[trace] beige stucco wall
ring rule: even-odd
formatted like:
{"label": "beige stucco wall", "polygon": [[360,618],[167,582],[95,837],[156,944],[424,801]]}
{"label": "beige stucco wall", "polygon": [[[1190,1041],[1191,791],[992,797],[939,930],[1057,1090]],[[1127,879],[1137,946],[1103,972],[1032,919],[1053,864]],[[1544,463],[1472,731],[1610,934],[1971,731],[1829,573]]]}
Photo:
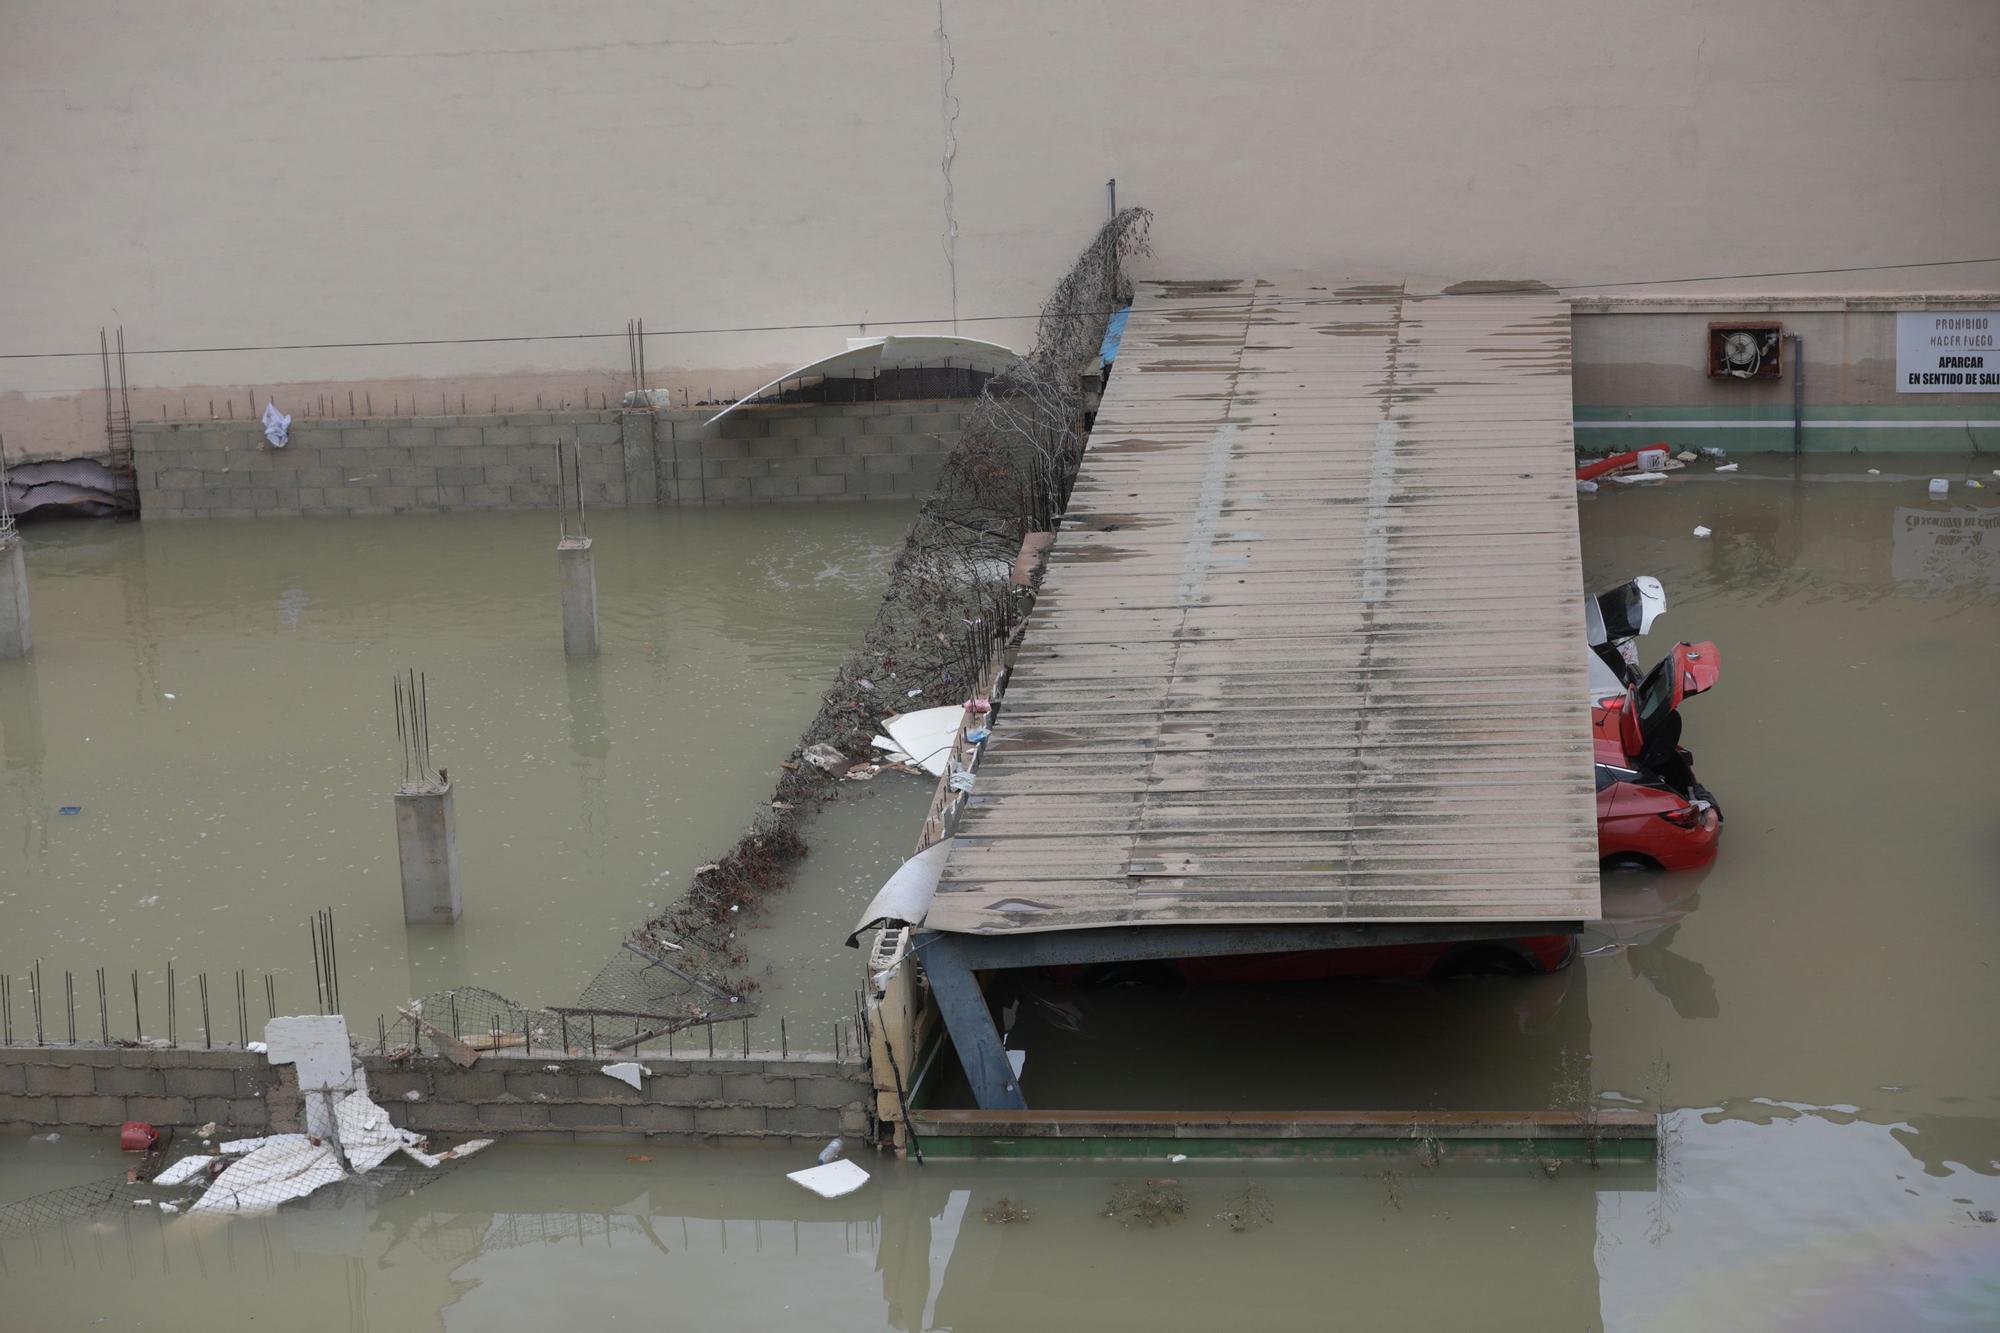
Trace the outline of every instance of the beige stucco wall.
{"label": "beige stucco wall", "polygon": [[[950,316],[985,317],[1030,311],[1103,214],[1103,180],[1157,211],[1154,271],[1186,275],[1316,267],[1588,282],[1991,255],[2000,208],[2000,141],[1985,131],[2000,96],[2000,7],[1983,0],[1772,0],[1612,6],[1593,0],[1176,3],[1171,0],[943,0],[944,87],[937,1],[643,3],[638,0],[213,4],[0,0],[0,351],[93,350],[98,326],[123,324],[135,349],[619,331],[637,315],[654,330],[829,323],[846,327],[655,339],[655,383],[723,391],[836,348],[863,324]],[[547,405],[624,387],[625,343],[601,340],[133,357],[140,416],[243,390],[311,395],[386,384]],[[96,358],[0,361],[0,428],[15,456],[90,448],[102,426]],[[1996,286],[2000,267],[1899,272],[1909,290]],[[964,331],[1019,343],[1025,324],[982,320]],[[945,258],[947,174],[957,231],[955,268]]]}

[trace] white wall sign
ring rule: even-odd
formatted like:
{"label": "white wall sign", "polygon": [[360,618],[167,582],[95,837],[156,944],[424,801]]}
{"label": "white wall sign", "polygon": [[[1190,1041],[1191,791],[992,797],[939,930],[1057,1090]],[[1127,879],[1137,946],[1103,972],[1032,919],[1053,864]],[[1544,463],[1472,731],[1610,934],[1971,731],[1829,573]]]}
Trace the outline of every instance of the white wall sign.
{"label": "white wall sign", "polygon": [[1911,393],[2000,392],[2000,310],[1897,312],[1897,391]]}

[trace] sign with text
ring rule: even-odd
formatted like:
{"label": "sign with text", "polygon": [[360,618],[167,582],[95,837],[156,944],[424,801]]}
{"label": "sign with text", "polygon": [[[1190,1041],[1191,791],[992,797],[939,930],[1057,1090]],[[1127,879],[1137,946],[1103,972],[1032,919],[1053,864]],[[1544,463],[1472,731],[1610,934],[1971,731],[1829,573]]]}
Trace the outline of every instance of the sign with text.
{"label": "sign with text", "polygon": [[1957,311],[1897,312],[1897,391],[1911,393],[2000,392],[2000,311]]}

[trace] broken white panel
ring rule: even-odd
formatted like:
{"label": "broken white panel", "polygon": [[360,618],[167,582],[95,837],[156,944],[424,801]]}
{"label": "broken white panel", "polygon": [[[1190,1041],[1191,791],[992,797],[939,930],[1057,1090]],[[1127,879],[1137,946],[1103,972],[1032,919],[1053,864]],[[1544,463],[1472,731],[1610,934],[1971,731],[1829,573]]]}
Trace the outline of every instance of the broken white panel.
{"label": "broken white panel", "polygon": [[856,1191],[870,1179],[869,1173],[854,1163],[844,1159],[787,1174],[787,1178],[823,1198],[838,1198]]}
{"label": "broken white panel", "polygon": [[643,1078],[650,1076],[651,1072],[639,1063],[627,1061],[601,1066],[601,1073],[627,1083],[636,1090],[641,1090]]}
{"label": "broken white panel", "polygon": [[419,1147],[426,1142],[425,1136],[394,1126],[384,1110],[370,1099],[365,1092],[355,1092],[339,1102],[336,1108],[337,1136],[349,1164],[357,1174],[371,1170],[395,1152]]}
{"label": "broken white panel", "polygon": [[952,705],[893,716],[885,720],[883,728],[903,753],[933,776],[943,776],[964,714],[963,705]]}
{"label": "broken white panel", "polygon": [[1017,1049],[1010,1049],[1005,1052],[1014,1078],[1018,1081],[1022,1076],[1027,1053],[1023,1050]]}
{"label": "broken white panel", "polygon": [[174,1162],[156,1175],[151,1183],[163,1186],[169,1186],[183,1184],[201,1174],[216,1158],[210,1155],[192,1155]]}
{"label": "broken white panel", "polygon": [[352,1056],[345,1018],[337,1015],[279,1016],[268,1021],[265,1033],[268,1060],[274,1065],[293,1063],[305,1110],[306,1133],[323,1138],[335,1132],[333,1098],[366,1087]]}
{"label": "broken white panel", "polygon": [[347,1178],[337,1152],[330,1142],[316,1143],[306,1135],[273,1135],[262,1145],[224,1171],[191,1207],[190,1212],[261,1213],[271,1211],[284,1201],[305,1197],[323,1187]]}
{"label": "broken white panel", "polygon": [[871,900],[847,940],[849,947],[856,947],[859,935],[868,929],[888,925],[917,925],[922,922],[933,899],[954,839],[945,838],[903,862]]}
{"label": "broken white panel", "polygon": [[466,1158],[492,1145],[496,1141],[492,1139],[476,1139],[467,1141],[442,1153],[432,1154],[415,1147],[406,1146],[402,1149],[404,1153],[427,1167],[434,1167],[445,1161]]}

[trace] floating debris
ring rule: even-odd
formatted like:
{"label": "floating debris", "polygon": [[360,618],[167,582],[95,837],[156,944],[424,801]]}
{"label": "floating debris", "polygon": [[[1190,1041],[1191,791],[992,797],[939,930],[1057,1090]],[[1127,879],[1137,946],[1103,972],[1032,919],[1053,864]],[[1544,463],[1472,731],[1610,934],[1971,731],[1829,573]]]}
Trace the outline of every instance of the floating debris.
{"label": "floating debris", "polygon": [[1029,1222],[1032,1218],[1032,1214],[1026,1206],[1004,1196],[982,1212],[985,1222],[1002,1225]]}
{"label": "floating debris", "polygon": [[869,1173],[851,1161],[838,1160],[833,1162],[786,1174],[787,1178],[823,1198],[838,1198],[856,1191],[870,1179]]}
{"label": "floating debris", "polygon": [[1168,1178],[1146,1179],[1138,1184],[1125,1184],[1115,1187],[1100,1215],[1118,1220],[1126,1227],[1137,1225],[1150,1228],[1174,1224],[1184,1220],[1187,1210],[1187,1198],[1174,1179]]}
{"label": "floating debris", "polygon": [[1270,1223],[1274,1216],[1274,1209],[1268,1197],[1260,1187],[1251,1185],[1229,1199],[1217,1217],[1228,1224],[1232,1231],[1240,1233],[1255,1231]]}
{"label": "floating debris", "polygon": [[628,1061],[601,1066],[601,1073],[626,1083],[636,1090],[641,1090],[643,1079],[652,1073],[639,1063]]}

